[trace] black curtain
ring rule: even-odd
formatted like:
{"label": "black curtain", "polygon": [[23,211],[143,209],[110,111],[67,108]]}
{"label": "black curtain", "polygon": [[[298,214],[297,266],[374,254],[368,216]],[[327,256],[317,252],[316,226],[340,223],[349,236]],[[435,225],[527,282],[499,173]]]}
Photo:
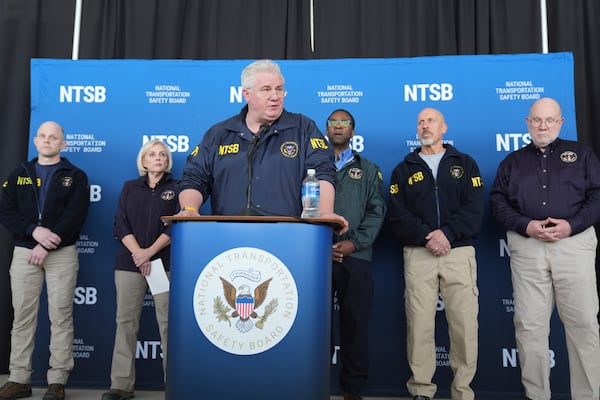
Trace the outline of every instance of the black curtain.
{"label": "black curtain", "polygon": [[576,110],[577,125],[579,138],[589,144],[600,154],[600,136],[593,131],[599,127],[600,119],[600,1],[575,1],[571,2],[556,0],[548,0],[549,38],[550,51],[571,51],[574,55]]}
{"label": "black curtain", "polygon": [[428,0],[379,0],[375,2],[367,0],[317,0],[315,6],[315,58],[370,57],[403,57],[466,54],[489,54],[541,52],[539,6],[537,1],[517,0],[456,0],[450,1]]}
{"label": "black curtain", "polygon": [[240,0],[206,0],[202,1],[170,0],[105,0],[84,2],[80,58],[219,59],[245,59],[262,58],[285,59],[310,59],[310,32],[309,28],[310,14],[309,3],[304,0],[266,0],[255,2]]}
{"label": "black curtain", "polygon": [[[7,175],[26,157],[29,134],[30,87],[29,80],[29,61],[31,57],[71,58],[71,47],[75,0],[0,0],[0,144],[0,180],[4,181]],[[8,369],[8,361],[10,346],[10,331],[12,323],[12,313],[8,270],[12,253],[12,236],[0,226],[0,373],[5,373]]]}
{"label": "black curtain", "polygon": [[[208,59],[254,59],[258,58],[289,59],[375,57],[409,57],[435,55],[525,53],[542,51],[540,9],[538,0],[314,0],[314,54],[311,49],[310,0],[83,0],[79,58]],[[29,127],[29,59],[34,58],[71,58],[71,54],[75,0],[0,0],[0,154],[0,181],[26,157]],[[600,137],[592,130],[600,125],[600,3],[596,0],[548,0],[549,51],[572,51],[575,59],[575,92],[579,140],[589,143],[600,155]],[[7,371],[11,318],[8,271],[12,244],[9,235],[0,228],[0,373]]]}

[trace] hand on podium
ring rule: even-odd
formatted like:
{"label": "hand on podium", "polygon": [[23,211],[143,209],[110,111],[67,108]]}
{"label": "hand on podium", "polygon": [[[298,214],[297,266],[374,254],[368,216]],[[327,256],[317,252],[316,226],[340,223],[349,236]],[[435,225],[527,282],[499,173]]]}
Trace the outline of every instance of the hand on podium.
{"label": "hand on podium", "polygon": [[335,233],[339,235],[344,234],[349,228],[349,222],[342,216],[332,212],[330,213],[325,213],[320,215],[320,218],[330,219],[334,220],[338,223],[338,227],[339,228],[335,229]]}
{"label": "hand on podium", "polygon": [[197,210],[193,209],[190,207],[185,207],[180,210],[175,216],[180,217],[196,217],[200,216],[199,212]]}

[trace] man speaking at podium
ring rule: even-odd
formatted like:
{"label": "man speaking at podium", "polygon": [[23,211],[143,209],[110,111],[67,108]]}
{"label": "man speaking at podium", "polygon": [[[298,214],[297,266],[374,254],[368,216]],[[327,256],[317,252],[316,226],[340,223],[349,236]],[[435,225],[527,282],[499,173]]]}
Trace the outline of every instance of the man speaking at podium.
{"label": "man speaking at podium", "polygon": [[[177,216],[190,217],[199,215],[198,211],[203,202],[210,196],[212,215],[249,215],[300,216],[302,210],[301,201],[301,183],[308,168],[314,168],[320,184],[320,217],[341,219],[334,212],[334,203],[336,171],[333,152],[313,120],[301,114],[291,113],[284,109],[284,100],[287,93],[284,87],[284,79],[278,64],[270,60],[258,60],[245,67],[241,75],[243,94],[247,104],[239,114],[216,124],[206,132],[201,142],[188,157],[178,188],[181,211]],[[348,223],[343,217],[343,230],[347,229]]]}

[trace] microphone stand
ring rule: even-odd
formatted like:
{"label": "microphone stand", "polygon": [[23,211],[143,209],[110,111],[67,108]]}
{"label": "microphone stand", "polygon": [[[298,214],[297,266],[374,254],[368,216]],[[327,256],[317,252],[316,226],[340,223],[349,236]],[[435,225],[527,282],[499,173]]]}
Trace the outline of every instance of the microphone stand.
{"label": "microphone stand", "polygon": [[246,208],[242,210],[239,214],[242,216],[258,216],[263,215],[253,208],[251,203],[253,184],[252,185],[253,173],[253,162],[256,151],[258,149],[260,136],[266,132],[270,129],[270,125],[266,124],[261,124],[259,130],[256,135],[255,134],[250,142],[247,157],[248,155],[248,170],[247,185],[246,196],[247,200],[246,204]]}

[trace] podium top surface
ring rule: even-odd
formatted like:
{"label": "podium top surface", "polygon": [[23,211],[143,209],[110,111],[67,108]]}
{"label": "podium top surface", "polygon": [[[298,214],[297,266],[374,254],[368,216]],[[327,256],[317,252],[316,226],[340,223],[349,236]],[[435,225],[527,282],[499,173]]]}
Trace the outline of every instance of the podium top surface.
{"label": "podium top surface", "polygon": [[166,223],[191,222],[245,222],[262,223],[283,222],[306,223],[329,225],[333,227],[339,227],[343,226],[343,221],[333,218],[305,218],[286,216],[243,216],[207,215],[201,215],[194,217],[166,216],[162,216],[160,219]]}

